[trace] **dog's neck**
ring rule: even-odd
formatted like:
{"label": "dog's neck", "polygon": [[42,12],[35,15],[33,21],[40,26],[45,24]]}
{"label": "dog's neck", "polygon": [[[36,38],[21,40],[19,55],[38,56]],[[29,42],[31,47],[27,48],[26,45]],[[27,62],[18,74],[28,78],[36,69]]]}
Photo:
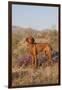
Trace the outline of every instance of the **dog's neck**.
{"label": "dog's neck", "polygon": [[27,44],[31,47],[33,47],[34,44]]}

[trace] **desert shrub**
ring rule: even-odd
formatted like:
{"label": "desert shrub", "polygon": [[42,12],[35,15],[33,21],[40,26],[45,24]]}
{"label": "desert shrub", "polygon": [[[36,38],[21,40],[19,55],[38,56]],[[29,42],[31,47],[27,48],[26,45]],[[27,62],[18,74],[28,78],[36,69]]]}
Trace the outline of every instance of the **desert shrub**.
{"label": "desert shrub", "polygon": [[45,54],[41,53],[40,52],[37,56],[38,61],[38,65],[41,65],[47,61],[47,56]]}
{"label": "desert shrub", "polygon": [[54,30],[50,32],[50,43],[51,45],[54,50],[58,51],[58,32],[55,30]]}
{"label": "desert shrub", "polygon": [[18,57],[17,61],[19,66],[25,65],[25,66],[31,63],[32,59],[30,55],[25,55],[21,57]]}
{"label": "desert shrub", "polygon": [[54,51],[52,55],[52,61],[57,62],[59,59],[59,52],[55,51]]}
{"label": "desert shrub", "polygon": [[21,55],[25,55],[28,51],[25,47],[21,47],[20,49],[20,53]]}
{"label": "desert shrub", "polygon": [[18,79],[19,77],[19,73],[17,72],[12,72],[12,80],[16,79],[14,78]]}

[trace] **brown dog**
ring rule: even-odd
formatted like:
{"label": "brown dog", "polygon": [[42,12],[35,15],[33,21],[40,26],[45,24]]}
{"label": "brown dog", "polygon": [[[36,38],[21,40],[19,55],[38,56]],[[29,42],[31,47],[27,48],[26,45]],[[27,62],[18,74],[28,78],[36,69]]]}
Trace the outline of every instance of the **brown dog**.
{"label": "brown dog", "polygon": [[44,52],[46,56],[47,54],[48,58],[48,61],[51,62],[51,50],[52,52],[51,46],[47,43],[35,43],[35,41],[33,37],[31,36],[26,38],[27,46],[29,49],[30,53],[32,57],[32,65],[33,67],[37,67],[38,66],[37,61],[37,54],[40,52]]}

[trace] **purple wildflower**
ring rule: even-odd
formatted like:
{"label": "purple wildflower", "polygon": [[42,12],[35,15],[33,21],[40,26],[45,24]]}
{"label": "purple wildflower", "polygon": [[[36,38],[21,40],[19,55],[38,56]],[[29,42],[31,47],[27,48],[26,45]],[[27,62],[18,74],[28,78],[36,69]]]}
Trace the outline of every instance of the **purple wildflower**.
{"label": "purple wildflower", "polygon": [[31,63],[32,59],[30,55],[25,55],[21,57],[18,57],[17,61],[20,66],[25,65],[27,65]]}

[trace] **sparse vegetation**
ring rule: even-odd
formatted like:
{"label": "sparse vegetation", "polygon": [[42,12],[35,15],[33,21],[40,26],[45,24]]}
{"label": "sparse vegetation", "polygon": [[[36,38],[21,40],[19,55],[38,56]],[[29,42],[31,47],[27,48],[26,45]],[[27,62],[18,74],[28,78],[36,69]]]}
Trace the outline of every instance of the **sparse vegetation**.
{"label": "sparse vegetation", "polygon": [[[57,58],[57,57],[53,59],[53,63],[52,64],[47,66],[45,65],[46,61],[46,59],[39,54],[38,56],[39,66],[37,69],[33,69],[31,65],[31,57],[29,53],[29,51],[25,46],[23,42],[25,38],[29,35],[31,35],[35,38],[35,42],[39,43],[43,43],[47,42],[48,43],[52,46],[53,50],[53,54],[55,50],[55,52],[59,52],[58,43],[58,34],[57,30],[43,30],[45,31],[41,30],[41,31],[34,30],[30,28],[24,29],[26,28],[21,28],[13,26],[12,29],[12,86],[17,86],[30,85],[34,85],[38,84],[36,85],[41,84],[39,85],[48,84],[58,84],[59,80],[58,75],[59,77],[59,66],[58,61],[59,63],[59,58]],[[55,64],[54,62],[55,60]]]}

